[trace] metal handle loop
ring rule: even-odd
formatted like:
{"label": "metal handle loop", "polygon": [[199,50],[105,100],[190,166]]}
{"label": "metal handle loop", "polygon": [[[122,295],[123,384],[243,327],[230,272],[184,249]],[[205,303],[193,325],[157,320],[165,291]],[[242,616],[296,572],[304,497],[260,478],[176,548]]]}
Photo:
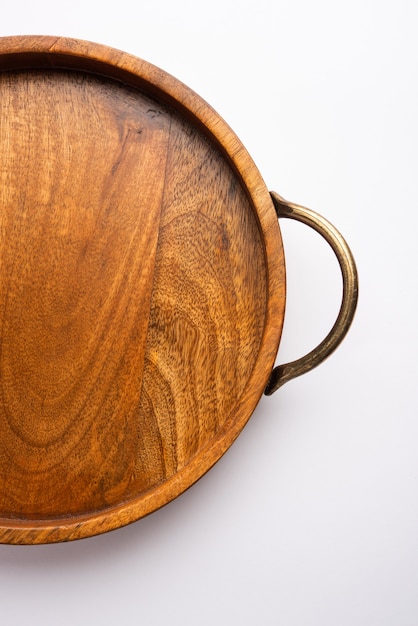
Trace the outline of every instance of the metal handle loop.
{"label": "metal handle loop", "polygon": [[331,247],[337,257],[342,274],[343,286],[342,302],[338,316],[331,330],[322,342],[308,354],[296,360],[286,364],[276,366],[273,370],[264,393],[271,396],[277,389],[290,380],[311,370],[325,360],[339,345],[347,333],[353,320],[358,300],[358,274],[353,256],[345,240],[335,227],[320,215],[309,209],[286,201],[275,192],[270,192],[278,218],[290,218],[304,223],[320,233]]}

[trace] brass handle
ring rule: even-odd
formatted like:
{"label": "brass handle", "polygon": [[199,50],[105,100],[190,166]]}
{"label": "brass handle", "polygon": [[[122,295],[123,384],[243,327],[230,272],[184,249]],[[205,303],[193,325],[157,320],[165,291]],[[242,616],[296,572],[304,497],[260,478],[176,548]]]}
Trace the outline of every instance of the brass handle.
{"label": "brass handle", "polygon": [[340,233],[326,219],[309,209],[286,201],[274,192],[270,192],[278,218],[284,217],[300,221],[311,227],[324,237],[334,252],[338,260],[342,274],[343,284],[343,293],[341,307],[337,318],[331,330],[322,342],[308,354],[296,360],[286,364],[276,366],[273,370],[264,393],[271,396],[277,389],[290,380],[311,370],[321,363],[335,350],[347,334],[355,313],[358,297],[358,277],[354,258],[346,242]]}

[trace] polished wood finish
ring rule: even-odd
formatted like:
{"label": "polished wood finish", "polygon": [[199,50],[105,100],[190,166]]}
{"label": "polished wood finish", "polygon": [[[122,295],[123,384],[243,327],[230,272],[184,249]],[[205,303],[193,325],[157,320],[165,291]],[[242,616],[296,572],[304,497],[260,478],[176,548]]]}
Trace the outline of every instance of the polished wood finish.
{"label": "polished wood finish", "polygon": [[0,390],[0,542],[37,543],[76,539],[116,528],[152,512],[186,490],[226,452],[253,412],[271,373],[282,327],[285,296],[283,251],[273,205],[260,175],[236,136],[208,105],[178,81],[145,62],[109,48],[67,39],[27,37],[0,39],[0,157],[1,189],[0,307],[1,321]]}

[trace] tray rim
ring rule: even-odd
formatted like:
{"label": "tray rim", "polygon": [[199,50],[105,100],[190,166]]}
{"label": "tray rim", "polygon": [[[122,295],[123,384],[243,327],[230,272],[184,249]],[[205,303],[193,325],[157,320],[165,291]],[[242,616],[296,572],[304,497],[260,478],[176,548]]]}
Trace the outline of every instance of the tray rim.
{"label": "tray rim", "polygon": [[267,294],[265,326],[256,361],[245,390],[237,402],[236,409],[226,420],[221,430],[188,464],[164,482],[139,496],[117,505],[90,513],[50,519],[36,520],[9,518],[0,518],[0,543],[27,544],[66,541],[92,536],[115,529],[135,521],[153,512],[177,497],[203,476],[230,447],[251,416],[263,393],[274,365],[283,326],[285,302],[285,274],[284,255],[280,229],[270,194],[257,168],[243,145],[231,129],[209,104],[183,83],[161,69],[140,58],[104,45],[73,38],[26,35],[0,38],[0,71],[53,69],[60,70],[77,70],[127,83],[133,87],[146,90],[146,94],[163,101],[177,110],[209,137],[221,151],[241,181],[257,217],[264,247],[267,281]]}

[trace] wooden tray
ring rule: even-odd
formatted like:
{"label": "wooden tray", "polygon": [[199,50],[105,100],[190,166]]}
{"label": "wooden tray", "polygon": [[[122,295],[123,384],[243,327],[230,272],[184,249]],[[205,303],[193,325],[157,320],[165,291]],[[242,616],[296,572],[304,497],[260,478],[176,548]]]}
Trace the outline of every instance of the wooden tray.
{"label": "wooden tray", "polygon": [[271,377],[283,322],[285,302],[285,272],[282,243],[275,208],[292,206],[270,195],[255,165],[232,131],[206,103],[178,81],[152,65],[124,53],[91,43],[44,36],[0,39],[1,286],[0,513],[0,542],[37,543],[76,539],[110,530],[138,519],[172,500],[202,476],[230,446],[252,413]]}

